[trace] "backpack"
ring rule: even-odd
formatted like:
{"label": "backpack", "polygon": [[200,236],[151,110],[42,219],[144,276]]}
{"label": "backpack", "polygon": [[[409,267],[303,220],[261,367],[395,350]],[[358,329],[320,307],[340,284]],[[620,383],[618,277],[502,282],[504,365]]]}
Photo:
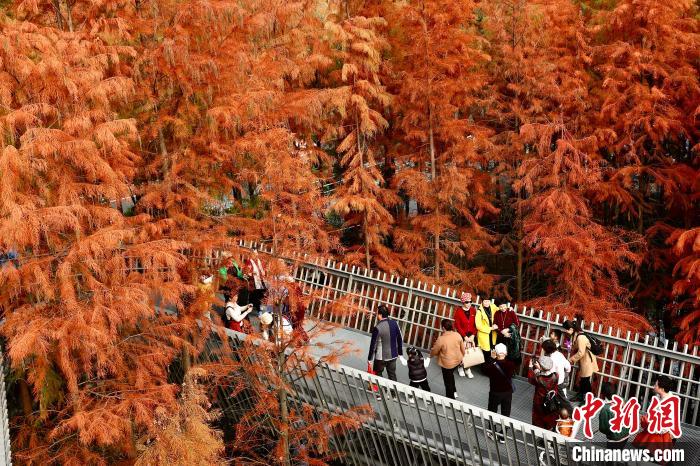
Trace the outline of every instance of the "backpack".
{"label": "backpack", "polygon": [[542,403],[542,406],[545,411],[549,413],[559,412],[562,407],[562,402],[558,394],[555,390],[551,390],[547,392],[547,393]]}
{"label": "backpack", "polygon": [[588,338],[590,345],[590,351],[594,356],[599,356],[603,354],[603,346],[601,341],[597,338],[587,333],[583,334]]}

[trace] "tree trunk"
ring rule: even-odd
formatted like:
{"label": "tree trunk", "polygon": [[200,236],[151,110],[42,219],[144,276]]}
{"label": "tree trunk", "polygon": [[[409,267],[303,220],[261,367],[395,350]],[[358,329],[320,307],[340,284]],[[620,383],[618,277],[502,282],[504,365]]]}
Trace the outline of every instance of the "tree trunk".
{"label": "tree trunk", "polygon": [[183,347],[181,354],[183,371],[183,381],[185,376],[190,369],[191,365],[191,360],[189,351],[187,347]]}
{"label": "tree trunk", "polygon": [[30,416],[33,410],[32,405],[32,398],[30,392],[29,386],[24,378],[20,378],[18,382],[18,386],[20,399],[23,413],[24,416]]}
{"label": "tree trunk", "polygon": [[52,5],[54,9],[58,29],[63,30],[64,26],[63,21],[63,17],[61,11],[61,5],[59,1],[60,0],[52,0]]}
{"label": "tree trunk", "polygon": [[369,270],[371,267],[371,258],[369,244],[368,229],[368,225],[367,216],[365,212],[363,223],[363,231],[365,247],[365,252],[366,268]]}
{"label": "tree trunk", "polygon": [[[366,267],[369,271],[371,263],[371,258],[369,246],[368,227],[367,213],[366,210],[363,214],[363,234],[364,238],[365,252]],[[360,166],[363,171],[364,169],[364,152],[362,143],[361,139],[360,128],[359,114],[355,111],[356,127],[356,136],[358,156],[360,157]],[[364,193],[364,185],[362,188]]]}
{"label": "tree trunk", "polygon": [[643,204],[647,197],[648,183],[646,173],[642,172],[639,177],[639,190],[640,198],[638,206],[638,233],[643,235],[645,230],[644,225],[644,219]]}
{"label": "tree trunk", "polygon": [[276,222],[277,220],[274,208],[275,200],[271,203],[271,210],[273,226],[272,249],[272,254],[275,255],[277,254],[277,227]]}
{"label": "tree trunk", "polygon": [[523,299],[523,222],[521,204],[521,191],[519,188],[517,196],[516,221],[517,229],[517,261],[516,284],[516,292],[517,300],[520,304]]}
{"label": "tree trunk", "polygon": [[[435,194],[439,188],[436,184],[436,158],[432,117],[432,109],[429,102],[429,107],[428,111],[429,115],[429,143],[431,166],[431,181]],[[440,233],[439,228],[434,235],[434,276],[437,281],[440,277],[440,259],[439,255],[440,249]],[[439,217],[440,213],[439,199],[436,199],[435,211],[436,217]]]}
{"label": "tree trunk", "polygon": [[[289,441],[289,425],[288,394],[281,381],[278,390],[278,398],[280,410],[280,423],[281,427],[280,434],[280,444],[281,456],[278,462],[283,466],[291,466],[291,457]],[[277,353],[277,370],[279,380],[284,380],[285,372],[285,353],[281,338],[283,334],[282,329],[282,311],[281,305],[277,305],[276,308],[278,327],[275,331],[275,345]]]}
{"label": "tree trunk", "polygon": [[[438,193],[438,186],[436,186],[436,154],[434,138],[434,131],[432,117],[432,87],[429,75],[426,79],[427,95],[428,127],[429,137],[429,147],[431,166],[431,181],[434,193]],[[437,281],[440,277],[440,233],[439,226],[434,235],[434,276]],[[427,62],[429,55],[428,51],[429,47],[429,36],[427,23],[424,18],[422,22],[423,30],[425,37],[425,54],[426,68],[429,68]],[[436,198],[434,212],[438,218],[440,211],[439,200]]]}
{"label": "tree trunk", "polygon": [[68,27],[70,32],[73,32],[74,30],[72,15],[71,7],[68,1],[69,0],[64,0],[65,5],[66,9],[66,16]]}
{"label": "tree trunk", "polygon": [[522,239],[519,238],[517,246],[517,268],[516,285],[517,289],[516,291],[517,301],[521,303],[523,298],[522,295],[522,282],[523,256]]}

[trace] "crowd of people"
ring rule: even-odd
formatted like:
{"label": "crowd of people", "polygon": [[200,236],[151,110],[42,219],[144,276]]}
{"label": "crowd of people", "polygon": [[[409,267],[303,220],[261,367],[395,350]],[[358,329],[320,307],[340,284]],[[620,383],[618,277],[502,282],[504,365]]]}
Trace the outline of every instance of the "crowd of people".
{"label": "crowd of people", "polygon": [[[299,336],[298,341],[307,341],[308,337],[303,326],[306,309],[302,298],[303,294],[301,289],[291,276],[279,275],[268,278],[265,266],[255,249],[242,265],[228,253],[224,253],[219,268],[209,273],[202,274],[200,286],[202,290],[208,293],[218,292],[223,298],[225,304],[224,308],[214,307],[219,313],[221,319],[229,329],[245,333],[257,333],[267,340],[272,340],[274,335]],[[273,312],[276,305],[281,312]]]}
{"label": "crowd of people", "polygon": [[[515,311],[507,304],[498,305],[488,298],[475,304],[470,293],[461,293],[461,305],[454,308],[453,317],[440,320],[441,331],[427,356],[411,345],[404,350],[403,336],[398,322],[391,317],[391,310],[384,304],[377,306],[377,322],[372,330],[368,354],[368,371],[397,382],[397,360],[407,369],[410,386],[431,392],[428,368],[433,359],[440,368],[446,397],[459,399],[455,376],[474,378],[473,370],[478,370],[489,379],[488,410],[510,417],[515,387],[513,380],[523,362],[523,340],[520,334],[520,321]],[[575,405],[584,401],[587,393],[592,392],[592,380],[599,371],[598,359],[600,342],[584,330],[582,315],[562,323],[563,330],[552,329],[546,337],[541,338],[527,365],[527,381],[535,387],[532,401],[531,424],[575,439],[580,426],[572,417]],[[270,340],[274,332],[290,336],[296,332],[308,340],[303,328],[305,313],[301,289],[291,277],[275,276],[275,292],[270,290],[264,265],[255,250],[242,266],[230,256],[225,256],[223,264],[218,270],[218,289],[223,294],[226,304],[222,317],[229,329],[245,332],[253,332],[252,318],[257,318],[258,333]],[[617,389],[609,381],[600,384],[601,398],[606,402],[599,415],[599,431],[607,437],[609,448],[624,448],[630,437],[629,429],[614,433],[610,428],[611,404]],[[671,392],[672,382],[666,375],[655,380],[654,392],[662,400]],[[664,441],[643,430],[635,439],[635,444]],[[497,424],[490,438],[501,443],[505,442],[505,434]],[[202,286],[211,286],[215,275],[203,275]],[[281,307],[281,313],[271,312],[272,306],[262,302],[273,302]],[[576,396],[569,396],[568,386],[577,386]],[[578,366],[576,384],[571,381],[574,366]]]}
{"label": "crowd of people", "polygon": [[[454,373],[471,379],[477,367],[489,380],[488,410],[510,417],[515,385],[512,380],[523,362],[519,319],[514,310],[505,304],[497,305],[491,300],[485,299],[479,304],[473,302],[471,294],[464,292],[461,296],[461,306],[455,307],[452,318],[441,320],[441,333],[435,341],[427,358],[416,348],[411,346],[406,349],[407,359],[403,355],[403,340],[400,328],[386,305],[379,305],[377,313],[378,322],[372,332],[368,356],[368,369],[381,376],[386,368],[388,379],[396,381],[396,359],[406,366],[411,387],[431,391],[431,386],[427,369],[434,358],[441,369],[446,398],[458,399]],[[592,392],[592,379],[599,370],[598,360],[600,341],[584,331],[582,315],[567,321],[562,324],[563,330],[555,329],[541,339],[528,363],[527,381],[535,387],[532,402],[531,424],[576,439],[580,424],[572,418],[576,404],[584,402],[587,393]],[[629,429],[616,432],[610,431],[611,404],[617,388],[609,382],[602,382],[600,393],[606,403],[599,418],[599,431],[607,437],[609,448],[623,448],[630,437]],[[661,375],[654,384],[654,392],[662,399],[670,393],[671,383],[669,377]],[[505,442],[505,434],[497,424],[492,435],[488,434],[494,441]],[[635,444],[648,441],[650,434],[643,430],[635,440]],[[578,366],[577,374],[578,384],[572,384],[571,378],[574,366]],[[570,396],[567,388],[571,385],[577,385],[576,396]],[[668,439],[651,439],[655,443]]]}

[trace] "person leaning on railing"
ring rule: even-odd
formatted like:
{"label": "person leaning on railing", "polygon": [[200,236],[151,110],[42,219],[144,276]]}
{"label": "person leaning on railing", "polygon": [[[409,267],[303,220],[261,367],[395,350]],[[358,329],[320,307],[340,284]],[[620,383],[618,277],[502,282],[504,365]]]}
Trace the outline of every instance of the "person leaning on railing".
{"label": "person leaning on railing", "polygon": [[581,316],[577,316],[576,320],[572,321],[566,320],[563,324],[565,331],[572,336],[573,343],[572,348],[572,354],[569,359],[571,364],[579,363],[579,389],[577,395],[570,401],[584,402],[586,393],[592,392],[592,385],[591,381],[593,374],[599,372],[599,370],[596,356],[591,352],[591,344],[583,329]]}

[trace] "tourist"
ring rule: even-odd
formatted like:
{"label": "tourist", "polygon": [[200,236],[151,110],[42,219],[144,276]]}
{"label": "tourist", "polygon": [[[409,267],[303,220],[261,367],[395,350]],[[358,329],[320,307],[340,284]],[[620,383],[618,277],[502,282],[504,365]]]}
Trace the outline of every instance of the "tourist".
{"label": "tourist", "polygon": [[403,365],[408,367],[409,383],[410,386],[416,388],[420,388],[430,393],[430,388],[428,380],[427,368],[431,362],[430,358],[424,358],[423,354],[416,347],[411,346],[407,348],[406,352],[408,359],[406,359],[402,356],[398,356]]}
{"label": "tourist", "polygon": [[458,333],[454,331],[452,321],[447,319],[443,319],[441,325],[443,332],[436,341],[431,350],[430,357],[438,357],[438,365],[442,368],[442,372],[446,393],[446,397],[454,399],[458,397],[456,391],[454,372],[457,368],[461,366],[465,351],[465,347],[463,339]]}
{"label": "tourist", "polygon": [[[510,416],[514,387],[512,377],[517,365],[507,358],[507,348],[505,344],[500,343],[495,345],[494,355],[495,359],[483,365],[483,371],[489,377],[490,383],[488,402],[488,410],[494,412],[498,412],[499,406],[502,416]],[[496,436],[499,442],[504,443],[506,439],[500,429],[500,425],[496,425]],[[490,431],[487,433],[492,439]]]}
{"label": "tourist", "polygon": [[[476,312],[476,308],[472,306],[472,297],[471,293],[463,292],[460,297],[462,305],[456,308],[453,315],[455,331],[463,338],[467,349],[475,347],[475,340],[477,331],[475,322]],[[470,378],[474,378],[470,367],[466,371],[466,376]],[[458,370],[460,376],[465,376],[465,372],[461,365]]]}
{"label": "tourist", "polygon": [[241,323],[252,310],[253,306],[251,303],[244,306],[237,305],[238,296],[235,293],[226,304],[225,315],[228,322],[228,328],[235,331],[241,332],[242,330]]}
{"label": "tourist", "polygon": [[572,349],[572,355],[568,358],[571,364],[579,363],[579,388],[577,396],[570,401],[584,402],[586,393],[592,392],[591,377],[599,371],[596,356],[592,353],[590,341],[583,330],[581,316],[577,316],[577,319],[572,322],[568,320],[564,322],[563,326],[566,332],[570,335],[573,342]]}
{"label": "tourist", "polygon": [[499,309],[488,299],[485,299],[479,307],[475,317],[475,325],[477,329],[477,340],[479,348],[482,350],[485,362],[489,362],[491,359],[491,351],[496,343],[496,334],[499,327],[493,323],[492,318],[493,314]]}
{"label": "tourist", "polygon": [[540,356],[537,361],[530,361],[528,376],[528,380],[535,388],[532,405],[532,424],[547,430],[554,430],[556,423],[561,406],[554,404],[545,403],[554,396],[558,396],[558,377],[553,368],[553,362],[551,358],[547,356]]}
{"label": "tourist", "polygon": [[[642,415],[641,420],[642,429],[635,437],[633,444],[638,447],[647,449],[652,451],[661,450],[672,448],[676,439],[669,429],[662,429],[657,433],[652,433],[648,430],[650,422],[647,415]],[[663,401],[671,397],[674,384],[671,378],[666,375],[661,375],[656,378],[653,388],[654,395],[659,401]]]}
{"label": "tourist", "polygon": [[396,359],[403,354],[403,343],[401,331],[396,321],[390,318],[390,313],[388,308],[383,304],[379,306],[377,314],[378,322],[373,329],[371,335],[371,339],[368,356],[368,362],[372,363],[375,374],[379,376],[383,376],[384,369],[386,369],[389,380],[397,381],[396,372]]}
{"label": "tourist", "polygon": [[611,449],[621,449],[625,447],[630,435],[630,429],[621,425],[620,432],[613,432],[611,429],[610,421],[616,416],[612,409],[613,397],[616,393],[614,385],[609,382],[603,382],[601,385],[601,397],[606,401],[599,414],[599,431],[606,436],[607,441],[606,448]]}
{"label": "tourist", "polygon": [[492,319],[493,324],[497,326],[496,339],[496,343],[503,343],[508,349],[508,359],[512,360],[518,367],[522,361],[521,348],[520,323],[516,313],[508,304],[500,304],[498,311],[493,314]]}
{"label": "tourist", "polygon": [[554,370],[558,376],[558,382],[559,391],[565,398],[566,394],[566,384],[567,378],[571,371],[571,364],[559,350],[556,344],[553,340],[549,339],[542,342],[542,350],[544,355],[549,357],[553,360]]}
{"label": "tourist", "polygon": [[252,256],[247,260],[248,273],[253,279],[251,284],[252,288],[250,295],[250,301],[253,305],[256,314],[261,311],[261,306],[267,287],[265,279],[266,273],[261,260],[259,257],[258,251],[255,249]]}
{"label": "tourist", "polygon": [[259,319],[260,325],[260,329],[264,340],[271,341],[271,335],[272,337],[271,329],[273,321],[273,317],[271,313],[265,312],[260,315]]}
{"label": "tourist", "polygon": [[571,418],[570,410],[566,407],[562,407],[559,412],[559,416],[557,420],[556,419],[555,431],[561,435],[570,438],[576,438],[576,437],[580,423],[575,421]]}
{"label": "tourist", "polygon": [[288,295],[285,299],[285,303],[290,311],[291,321],[295,334],[301,342],[309,342],[309,337],[304,327],[306,308],[303,298],[303,293],[300,287],[297,283],[292,283],[289,287],[290,291]]}
{"label": "tourist", "polygon": [[548,336],[558,347],[558,351],[568,359],[571,349],[571,339],[568,333],[564,333],[558,329],[551,329]]}

